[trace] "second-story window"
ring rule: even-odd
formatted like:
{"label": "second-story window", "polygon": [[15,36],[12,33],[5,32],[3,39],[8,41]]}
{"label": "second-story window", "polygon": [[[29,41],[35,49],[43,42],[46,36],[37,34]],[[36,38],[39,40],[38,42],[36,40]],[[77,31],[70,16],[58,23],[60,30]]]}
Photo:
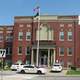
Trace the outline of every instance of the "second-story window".
{"label": "second-story window", "polygon": [[64,32],[62,30],[59,34],[59,39],[60,41],[64,41]]}
{"label": "second-story window", "polygon": [[12,41],[13,39],[13,38],[12,34],[7,34],[6,39],[8,41]]}
{"label": "second-story window", "polygon": [[26,32],[26,40],[29,40],[27,41],[31,40],[31,32]]}
{"label": "second-story window", "polygon": [[23,38],[23,32],[19,32],[18,36],[18,40],[22,40]]}
{"label": "second-story window", "polygon": [[72,41],[72,32],[70,30],[68,33],[68,41]]}
{"label": "second-story window", "polygon": [[4,34],[0,33],[0,41],[3,41],[3,35]]}

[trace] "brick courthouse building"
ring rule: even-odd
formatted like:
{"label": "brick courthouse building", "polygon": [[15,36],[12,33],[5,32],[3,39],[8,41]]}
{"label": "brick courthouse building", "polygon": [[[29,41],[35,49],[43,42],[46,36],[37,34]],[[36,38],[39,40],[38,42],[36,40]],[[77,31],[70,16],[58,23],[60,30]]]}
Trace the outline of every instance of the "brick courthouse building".
{"label": "brick courthouse building", "polygon": [[[57,61],[60,62],[66,67],[69,65],[74,65],[80,67],[80,30],[79,19],[77,15],[66,16],[62,16],[46,15],[42,15],[41,17],[40,15],[40,20],[39,22],[40,26],[38,31],[38,20],[32,16],[16,16],[14,19],[14,25],[10,26],[0,26],[0,48],[6,48],[7,52],[6,54],[6,58],[4,60],[9,63],[10,62],[14,63],[18,63],[35,64],[36,66],[37,61],[37,57],[38,59],[38,64],[41,65],[50,66],[55,62]],[[38,56],[37,55],[37,43],[39,37],[39,52]],[[38,35],[39,32],[39,36]]]}

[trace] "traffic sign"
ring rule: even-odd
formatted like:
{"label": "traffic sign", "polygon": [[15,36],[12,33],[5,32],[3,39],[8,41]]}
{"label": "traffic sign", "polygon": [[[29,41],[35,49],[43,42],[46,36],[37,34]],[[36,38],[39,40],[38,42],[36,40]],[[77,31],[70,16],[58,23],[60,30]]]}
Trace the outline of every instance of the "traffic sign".
{"label": "traffic sign", "polygon": [[0,49],[0,58],[5,58],[6,56],[6,49]]}

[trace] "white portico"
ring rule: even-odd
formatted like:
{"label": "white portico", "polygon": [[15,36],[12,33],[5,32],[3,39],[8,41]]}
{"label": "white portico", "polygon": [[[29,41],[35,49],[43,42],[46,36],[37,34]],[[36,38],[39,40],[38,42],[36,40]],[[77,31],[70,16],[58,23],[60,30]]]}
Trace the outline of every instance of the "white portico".
{"label": "white portico", "polygon": [[38,58],[38,65],[41,66],[48,66],[48,67],[52,65],[54,62],[55,64],[56,56],[56,52],[54,47],[53,49],[54,46],[49,47],[51,46],[49,45],[45,45],[45,48],[44,46],[40,46],[39,51],[39,55],[37,58],[36,48],[36,46],[33,46],[32,50],[31,59],[31,64],[35,64],[36,66],[37,59]]}

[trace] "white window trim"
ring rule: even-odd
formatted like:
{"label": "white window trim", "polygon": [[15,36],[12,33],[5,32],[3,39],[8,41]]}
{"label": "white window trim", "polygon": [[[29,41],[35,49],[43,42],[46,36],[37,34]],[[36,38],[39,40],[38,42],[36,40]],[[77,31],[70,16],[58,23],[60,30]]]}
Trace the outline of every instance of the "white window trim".
{"label": "white window trim", "polygon": [[60,41],[64,41],[64,39],[61,39],[61,37],[60,32],[61,32],[65,33],[62,31],[59,32],[59,39]]}
{"label": "white window trim", "polygon": [[18,48],[18,55],[22,55],[22,53],[19,53],[19,46]]}
{"label": "white window trim", "polygon": [[[71,55],[73,54],[69,54],[69,48],[67,48],[67,56],[73,56]],[[72,53],[73,53],[73,47],[72,49]]]}
{"label": "white window trim", "polygon": [[[24,38],[20,39],[20,31],[18,34],[18,40],[20,41],[24,40],[22,39]],[[21,32],[22,34],[23,37],[23,32]]]}
{"label": "white window trim", "polygon": [[13,40],[13,36],[6,36],[6,41],[9,42],[7,41],[12,41]]}
{"label": "white window trim", "polygon": [[8,53],[5,55],[11,55],[10,51],[10,47],[8,47]]}
{"label": "white window trim", "polygon": [[25,49],[25,55],[29,55],[31,54],[27,54],[27,46]]}
{"label": "white window trim", "polygon": [[70,38],[69,37],[68,33],[71,32],[72,32],[72,38],[73,38],[73,32],[72,31],[68,31],[67,33],[67,37],[68,41],[72,41],[72,39],[68,39]]}
{"label": "white window trim", "polygon": [[31,41],[31,32],[29,30],[30,34],[30,39],[27,39],[27,33],[29,32],[26,32],[26,41]]}
{"label": "white window trim", "polygon": [[61,55],[63,54],[60,54],[60,51],[61,47],[60,46],[59,51],[59,56],[65,56],[63,55],[65,54]]}

